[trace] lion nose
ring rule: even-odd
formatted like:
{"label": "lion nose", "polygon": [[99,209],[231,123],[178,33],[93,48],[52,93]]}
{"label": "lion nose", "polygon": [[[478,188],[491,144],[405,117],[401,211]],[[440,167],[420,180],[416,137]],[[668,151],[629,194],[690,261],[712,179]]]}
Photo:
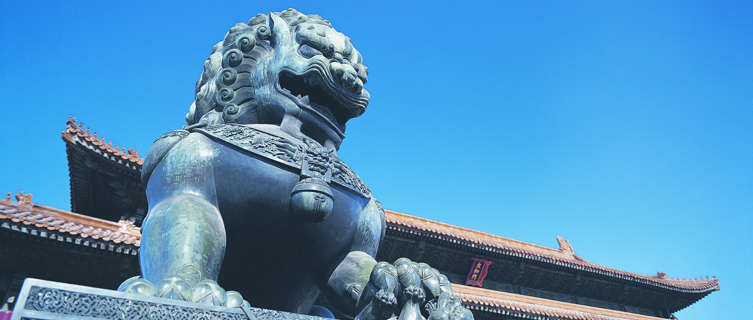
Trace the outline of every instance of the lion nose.
{"label": "lion nose", "polygon": [[355,68],[357,72],[359,77],[365,85],[368,79],[368,69],[365,65],[361,64],[356,64],[354,68]]}
{"label": "lion nose", "polygon": [[330,65],[330,69],[335,78],[339,80],[342,86],[349,91],[356,93],[360,93],[363,87],[363,81],[359,77],[357,72],[351,65],[346,63],[332,62]]}

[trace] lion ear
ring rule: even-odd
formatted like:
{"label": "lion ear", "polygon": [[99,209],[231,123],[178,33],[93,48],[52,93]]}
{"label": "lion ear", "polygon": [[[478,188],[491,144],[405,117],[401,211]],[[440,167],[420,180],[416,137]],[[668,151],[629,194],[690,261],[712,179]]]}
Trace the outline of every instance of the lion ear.
{"label": "lion ear", "polygon": [[268,26],[273,33],[274,33],[274,28],[276,23],[275,23],[273,18],[275,15],[275,13],[274,12],[270,12],[268,15],[268,20],[267,18]]}
{"label": "lion ear", "polygon": [[195,101],[191,104],[189,112],[186,114],[185,119],[188,125],[190,125],[196,122],[195,120],[196,112],[196,105]]}
{"label": "lion ear", "polygon": [[272,34],[272,45],[280,50],[279,46],[292,45],[292,36],[288,25],[283,18],[279,16],[279,12],[278,14],[273,12],[269,14],[268,25],[269,23],[269,28]]}

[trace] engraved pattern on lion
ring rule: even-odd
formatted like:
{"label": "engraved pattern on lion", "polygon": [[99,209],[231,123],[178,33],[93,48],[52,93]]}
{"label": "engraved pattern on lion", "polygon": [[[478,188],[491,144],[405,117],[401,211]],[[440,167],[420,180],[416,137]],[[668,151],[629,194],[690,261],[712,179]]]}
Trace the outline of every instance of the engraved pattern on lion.
{"label": "engraved pattern on lion", "polygon": [[[305,15],[293,9],[288,9],[278,14],[287,25],[276,27],[287,34],[272,36],[270,27],[275,28],[268,15],[260,14],[245,23],[239,23],[232,27],[223,40],[215,45],[210,56],[204,63],[204,70],[197,82],[195,100],[185,118],[189,125],[204,122],[211,124],[230,122],[248,124],[256,123],[279,124],[284,113],[299,109],[322,123],[313,123],[312,126],[325,126],[343,136],[346,121],[361,114],[366,110],[370,97],[364,86],[368,78],[368,69],[363,63],[363,57],[354,47],[350,38],[335,30],[329,22],[316,15]],[[302,116],[305,128],[307,124]]]}

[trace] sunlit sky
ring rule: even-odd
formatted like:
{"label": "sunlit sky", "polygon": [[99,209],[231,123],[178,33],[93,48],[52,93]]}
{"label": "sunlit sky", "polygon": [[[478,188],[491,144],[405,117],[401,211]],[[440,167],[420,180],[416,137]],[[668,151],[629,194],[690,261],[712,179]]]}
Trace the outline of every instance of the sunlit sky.
{"label": "sunlit sky", "polygon": [[4,118],[0,130],[0,192],[30,191],[37,202],[69,210],[68,166],[60,133],[68,116],[76,117],[113,143],[141,150],[143,156],[156,136],[181,126],[193,98],[194,83],[213,44],[222,39],[228,28],[259,13],[294,8],[306,13],[316,13],[332,21],[335,28],[351,37],[366,59],[372,100],[366,113],[350,123],[339,155],[363,178],[386,208],[554,248],[557,234],[569,239],[577,254],[594,263],[653,276],[659,270],[673,277],[719,276],[722,289],[675,315],[684,320],[735,318],[750,314],[753,279],[753,133],[753,1],[683,1],[420,2],[407,1],[182,1],[178,2],[134,1],[0,1],[0,103]]}

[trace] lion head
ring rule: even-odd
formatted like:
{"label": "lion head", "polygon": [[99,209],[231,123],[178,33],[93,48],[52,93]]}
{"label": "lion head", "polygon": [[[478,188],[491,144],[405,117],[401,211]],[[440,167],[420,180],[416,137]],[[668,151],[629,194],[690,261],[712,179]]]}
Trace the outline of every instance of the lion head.
{"label": "lion head", "polygon": [[318,140],[330,140],[338,147],[344,135],[345,125],[349,119],[359,116],[366,110],[370,97],[364,86],[368,77],[368,69],[363,64],[363,57],[353,46],[349,38],[333,28],[329,22],[316,15],[305,15],[293,9],[283,11],[257,15],[247,23],[239,23],[232,27],[223,40],[214,46],[211,54],[204,64],[204,70],[197,82],[194,102],[186,118],[188,124],[207,123],[280,124],[285,114],[292,115],[300,120],[302,133]]}

